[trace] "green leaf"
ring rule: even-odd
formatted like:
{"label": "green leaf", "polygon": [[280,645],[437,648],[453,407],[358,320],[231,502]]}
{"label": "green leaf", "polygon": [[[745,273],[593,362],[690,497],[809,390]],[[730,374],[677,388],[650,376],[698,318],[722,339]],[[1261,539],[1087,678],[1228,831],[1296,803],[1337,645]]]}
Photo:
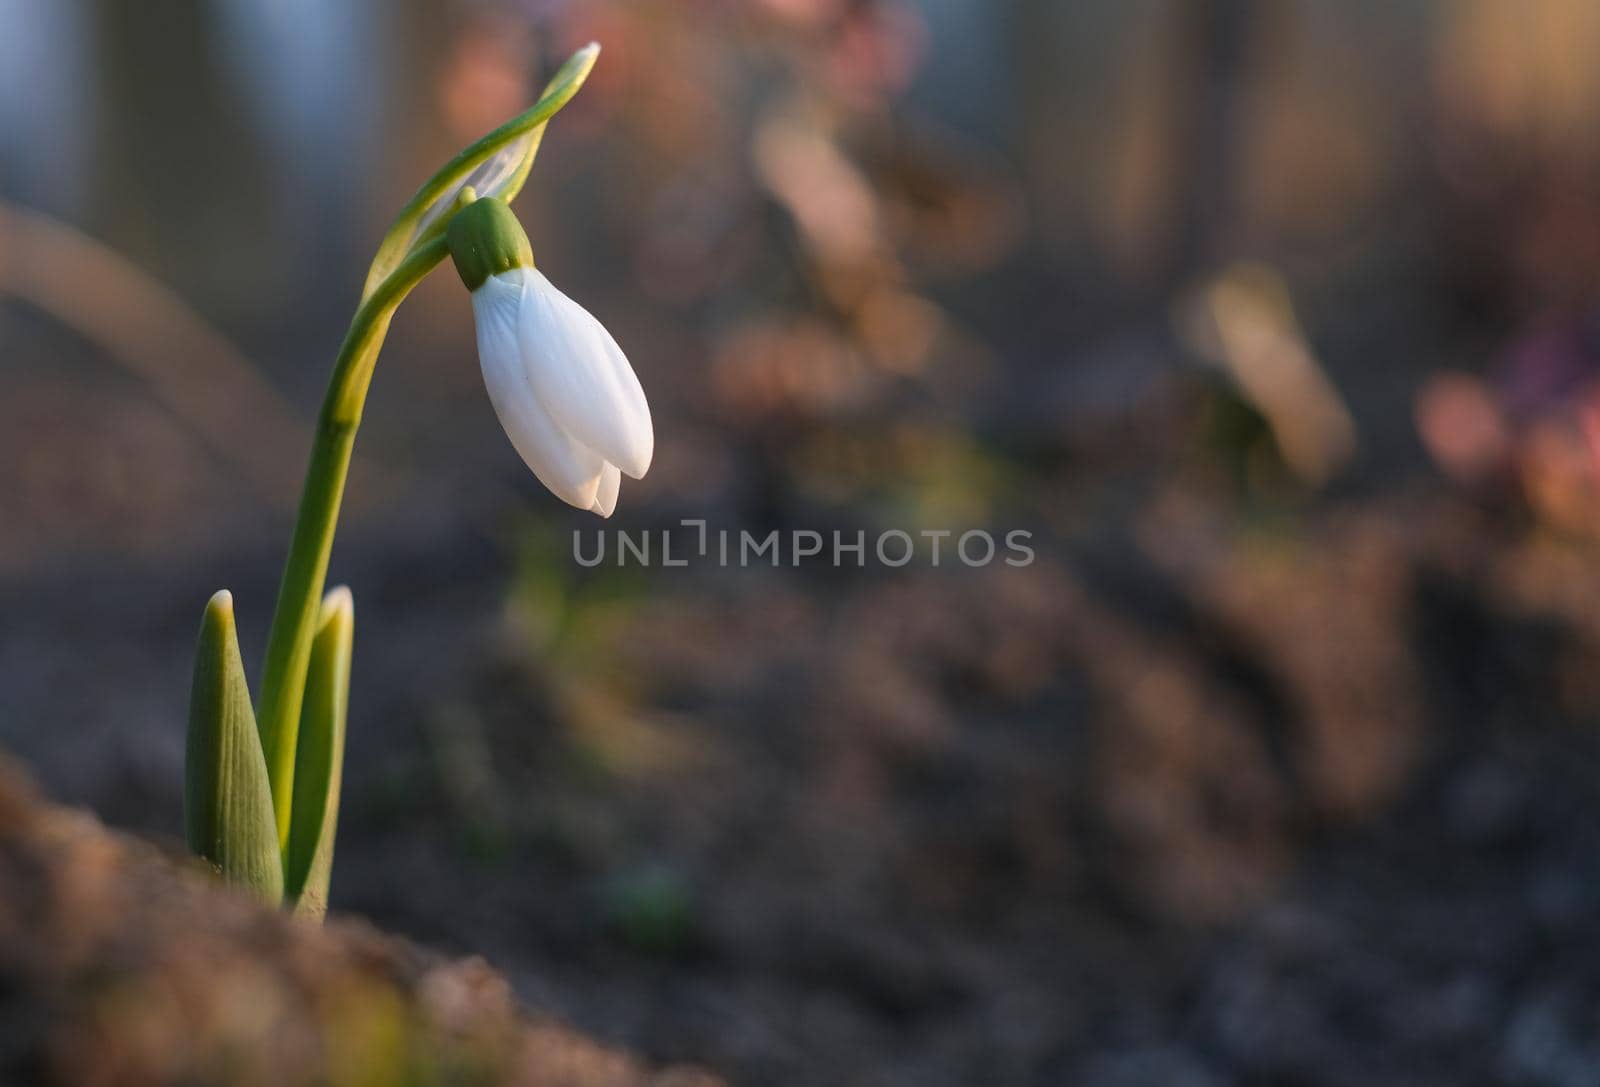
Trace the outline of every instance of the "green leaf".
{"label": "green leaf", "polygon": [[341,787],[353,639],[353,601],[348,588],[337,587],[324,598],[309,663],[296,757],[289,840],[285,858],[287,892],[299,914],[320,918],[326,913]]}
{"label": "green leaf", "polygon": [[529,173],[540,144],[546,122],[571,100],[591,72],[601,47],[592,42],[569,57],[546,87],[537,102],[528,110],[467,147],[423,185],[390,227],[370,268],[362,296],[369,297],[413,249],[442,234],[461,190],[470,185],[479,196],[494,196],[508,203],[519,193]]}
{"label": "green leaf", "polygon": [[282,900],[283,873],[266,766],[260,744],[236,634],[231,594],[222,590],[211,598],[204,614],[196,654],[186,746],[185,801],[185,833],[190,849],[216,866],[227,882],[249,888],[271,904]]}

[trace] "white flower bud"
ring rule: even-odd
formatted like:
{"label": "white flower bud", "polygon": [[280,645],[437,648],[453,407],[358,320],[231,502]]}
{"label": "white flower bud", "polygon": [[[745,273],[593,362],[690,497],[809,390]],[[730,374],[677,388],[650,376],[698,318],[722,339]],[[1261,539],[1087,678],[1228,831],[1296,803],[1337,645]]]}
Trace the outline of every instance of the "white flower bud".
{"label": "white flower bud", "polygon": [[622,474],[642,479],[653,456],[653,426],[644,393],[628,361],[612,337],[595,318],[552,285],[542,273],[528,265],[489,275],[472,293],[480,359],[491,402],[513,445],[540,481],[565,502],[608,518],[614,509]]}

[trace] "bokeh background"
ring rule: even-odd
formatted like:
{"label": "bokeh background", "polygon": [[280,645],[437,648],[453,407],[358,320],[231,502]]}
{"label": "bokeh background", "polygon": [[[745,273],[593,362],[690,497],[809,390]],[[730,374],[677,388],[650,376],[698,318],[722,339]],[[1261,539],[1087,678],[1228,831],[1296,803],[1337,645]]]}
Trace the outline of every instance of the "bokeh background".
{"label": "bokeh background", "polygon": [[359,633],[333,907],[506,970],[524,999],[609,1042],[758,1084],[1591,1084],[1600,1079],[1600,460],[1600,6],[1589,0],[520,0],[97,0],[0,0],[0,743],[59,797],[177,847],[188,656],[204,600],[231,587],[255,675],[321,385],[388,217],[457,148],[525,107],[559,59],[591,38],[605,46],[593,79],[551,128],[519,207],[543,269],[606,322],[629,353],[654,406],[659,453],[608,527],[656,531],[702,517],[716,530],[1026,529],[1039,553],[1033,566],[579,568],[569,534],[598,524],[545,494],[512,453],[481,390],[466,294],[445,267],[400,312],[374,383],[331,577],[354,588]]}

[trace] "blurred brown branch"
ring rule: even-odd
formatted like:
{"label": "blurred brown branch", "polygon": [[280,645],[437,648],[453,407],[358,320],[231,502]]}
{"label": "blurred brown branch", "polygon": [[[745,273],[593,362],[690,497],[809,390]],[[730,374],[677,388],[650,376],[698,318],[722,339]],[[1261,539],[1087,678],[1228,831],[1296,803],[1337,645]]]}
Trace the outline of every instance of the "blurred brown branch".
{"label": "blurred brown branch", "polygon": [[125,258],[73,228],[33,212],[0,203],[0,297],[10,296],[32,305],[88,339],[142,381],[154,397],[196,433],[207,446],[241,471],[264,500],[278,508],[292,508],[299,481],[300,457],[308,433],[291,408],[232,343],[176,295]]}

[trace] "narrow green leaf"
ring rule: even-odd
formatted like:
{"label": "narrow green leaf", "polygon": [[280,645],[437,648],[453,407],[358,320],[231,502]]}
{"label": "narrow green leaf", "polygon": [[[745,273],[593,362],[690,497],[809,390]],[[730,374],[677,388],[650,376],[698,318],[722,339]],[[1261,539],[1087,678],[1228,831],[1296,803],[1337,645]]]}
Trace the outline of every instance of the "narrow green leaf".
{"label": "narrow green leaf", "polygon": [[197,648],[186,745],[185,830],[190,849],[215,865],[227,882],[247,887],[274,905],[282,900],[283,872],[267,774],[236,634],[231,594],[224,590],[214,595],[205,609]]}
{"label": "narrow green leaf", "polygon": [[353,639],[353,601],[348,589],[341,586],[330,591],[323,601],[307,675],[296,757],[289,840],[285,860],[287,890],[297,913],[320,918],[326,912],[340,797]]}
{"label": "narrow green leaf", "polygon": [[423,185],[397,216],[380,246],[367,277],[362,297],[370,296],[384,279],[418,246],[444,233],[450,211],[463,187],[472,186],[479,196],[494,196],[508,203],[519,193],[529,174],[547,122],[572,99],[592,71],[600,46],[592,42],[569,57],[545,88],[538,101],[528,110],[467,147]]}

